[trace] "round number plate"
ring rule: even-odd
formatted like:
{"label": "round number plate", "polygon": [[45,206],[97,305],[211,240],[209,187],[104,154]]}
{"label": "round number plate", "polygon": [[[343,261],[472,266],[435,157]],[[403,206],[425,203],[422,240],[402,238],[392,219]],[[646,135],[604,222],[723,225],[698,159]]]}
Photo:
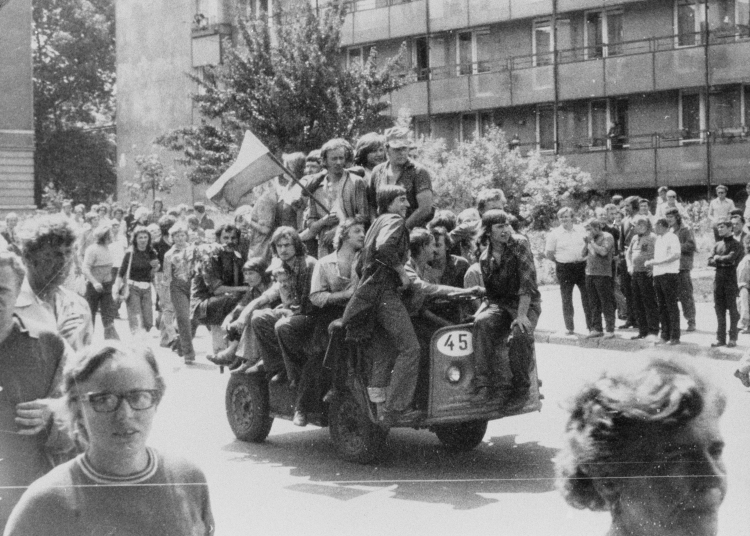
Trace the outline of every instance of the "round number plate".
{"label": "round number plate", "polygon": [[440,336],[437,342],[437,349],[446,356],[456,357],[466,356],[473,353],[473,341],[472,332],[465,330],[458,330],[446,333]]}

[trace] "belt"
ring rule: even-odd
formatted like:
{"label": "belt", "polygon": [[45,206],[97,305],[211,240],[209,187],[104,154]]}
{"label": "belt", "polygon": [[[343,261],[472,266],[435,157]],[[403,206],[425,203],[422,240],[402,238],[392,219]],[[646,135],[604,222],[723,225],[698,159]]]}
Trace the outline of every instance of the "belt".
{"label": "belt", "polygon": [[148,282],[132,281],[132,280],[128,283],[132,286],[134,286],[141,289],[148,289],[152,286],[150,282]]}

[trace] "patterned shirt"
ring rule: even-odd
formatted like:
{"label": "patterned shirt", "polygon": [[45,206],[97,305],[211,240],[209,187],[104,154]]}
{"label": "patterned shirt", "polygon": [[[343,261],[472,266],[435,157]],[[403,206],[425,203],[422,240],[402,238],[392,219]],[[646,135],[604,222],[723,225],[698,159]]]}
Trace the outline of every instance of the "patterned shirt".
{"label": "patterned shirt", "polygon": [[520,296],[527,295],[531,297],[532,303],[542,301],[537,285],[536,272],[533,255],[527,240],[522,236],[513,234],[504,247],[499,261],[494,257],[492,244],[483,252],[480,258],[480,265],[487,292],[487,299],[491,302],[507,304],[517,306]]}
{"label": "patterned shirt", "polygon": [[181,249],[174,246],[164,255],[164,283],[167,287],[173,279],[179,280],[186,283],[190,282],[195,254],[194,248],[189,246]]}
{"label": "patterned shirt", "polygon": [[[430,173],[425,167],[418,163],[408,160],[395,184],[405,187],[407,199],[410,205],[407,211],[406,217],[407,221],[411,215],[419,206],[417,199],[417,195],[424,191],[432,190],[432,183]],[[376,198],[377,192],[382,185],[389,184],[390,169],[389,162],[384,162],[373,169],[371,178],[372,190],[369,196],[372,203]],[[419,225],[423,225],[428,222],[415,222]]]}
{"label": "patterned shirt", "polygon": [[282,292],[281,285],[277,282],[272,285],[263,295],[268,302],[271,303],[281,300],[284,307],[292,310],[296,313],[307,314],[311,313],[312,305],[310,298],[311,282],[313,274],[317,261],[313,256],[296,256],[288,263],[284,262],[283,266],[289,275],[292,284],[287,287],[290,292]]}

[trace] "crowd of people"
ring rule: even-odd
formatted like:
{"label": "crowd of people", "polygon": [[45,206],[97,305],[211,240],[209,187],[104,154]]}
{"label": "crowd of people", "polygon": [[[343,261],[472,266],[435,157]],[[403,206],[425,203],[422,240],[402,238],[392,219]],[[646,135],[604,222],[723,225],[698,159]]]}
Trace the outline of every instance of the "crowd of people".
{"label": "crowd of people", "polygon": [[[233,223],[215,225],[202,203],[166,209],[158,198],[149,209],[133,202],[128,208],[102,203],[88,210],[65,201],[60,214],[32,218],[19,228],[17,216],[8,214],[0,255],[0,311],[3,364],[32,354],[39,363],[33,379],[18,368],[10,382],[3,368],[0,413],[6,429],[23,426],[14,436],[14,474],[2,475],[21,489],[53,467],[47,453],[81,453],[31,486],[11,518],[9,534],[42,534],[35,527],[63,528],[70,533],[89,533],[101,516],[118,526],[142,528],[140,522],[171,525],[157,533],[211,534],[213,521],[201,471],[184,461],[174,460],[146,446],[151,420],[165,390],[153,353],[118,346],[114,320],[124,302],[131,334],[138,337],[157,327],[161,346],[171,348],[189,364],[195,362],[194,334],[201,324],[210,331],[212,351],[206,358],[239,374],[265,372],[270,382],[297,387],[293,423],[304,427],[317,397],[327,402],[338,395],[333,381],[323,396],[319,382],[329,329],[346,329],[347,339],[359,342],[372,368],[366,389],[381,427],[420,422],[427,406],[416,387],[435,330],[468,319],[474,323],[474,376],[471,404],[497,403],[510,412],[528,400],[534,357],[534,332],[542,309],[531,242],[520,232],[518,219],[504,210],[507,202],[501,189],[487,189],[477,194],[476,205],[457,214],[435,209],[430,171],[410,156],[414,145],[408,128],[394,127],[383,134],[366,134],[353,146],[344,139],[332,139],[318,151],[284,156],[290,176],[280,176],[250,205],[236,209]],[[556,263],[566,328],[574,334],[573,287],[580,289],[589,337],[614,337],[616,311],[639,331],[635,337],[673,345],[680,343],[679,301],[691,331],[696,325],[690,278],[696,243],[675,193],[664,189],[653,215],[647,199],[616,197],[580,227],[569,207],[559,210],[560,226],[549,234],[544,252]],[[717,267],[716,310],[721,320],[716,346],[737,344],[738,266],[742,244],[750,250],[750,240],[737,239],[732,220],[742,220],[721,196],[710,213],[719,237],[711,261]],[[175,483],[191,488],[176,499],[154,493],[127,500],[128,510],[112,508],[117,495],[71,494],[66,488],[90,484]],[[643,374],[656,374],[687,400],[713,393],[689,370],[652,362]],[[703,415],[704,401],[663,414],[661,399],[639,401],[678,429]],[[179,500],[187,504],[188,520],[139,518],[140,507]],[[568,500],[595,510],[610,506],[610,496],[596,486],[582,497],[576,483]],[[502,339],[507,343],[510,377],[503,378],[494,355]],[[578,404],[614,404],[593,387]],[[99,312],[107,343],[92,346],[93,325]],[[589,459],[570,469],[596,478]],[[723,399],[707,409],[716,421],[723,410]],[[69,437],[54,423],[67,414]],[[54,409],[51,399],[63,396],[67,410]],[[0,509],[13,505],[19,497],[0,500]],[[571,421],[571,434],[590,424]],[[729,341],[726,337],[725,311],[730,311]],[[93,508],[85,516],[75,515],[82,505]],[[632,419],[642,419],[645,410],[634,408]],[[685,376],[697,384],[693,388],[676,378]],[[739,274],[750,272],[750,258]]]}

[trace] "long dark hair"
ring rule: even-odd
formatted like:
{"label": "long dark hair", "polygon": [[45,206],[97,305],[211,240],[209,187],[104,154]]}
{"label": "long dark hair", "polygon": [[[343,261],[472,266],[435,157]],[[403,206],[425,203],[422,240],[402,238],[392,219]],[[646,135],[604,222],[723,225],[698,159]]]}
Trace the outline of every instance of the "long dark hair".
{"label": "long dark hair", "polygon": [[134,252],[138,251],[137,240],[137,236],[142,233],[147,234],[148,240],[145,251],[149,251],[152,247],[152,240],[151,235],[147,228],[143,226],[136,226],[132,232],[131,243],[132,248]]}

